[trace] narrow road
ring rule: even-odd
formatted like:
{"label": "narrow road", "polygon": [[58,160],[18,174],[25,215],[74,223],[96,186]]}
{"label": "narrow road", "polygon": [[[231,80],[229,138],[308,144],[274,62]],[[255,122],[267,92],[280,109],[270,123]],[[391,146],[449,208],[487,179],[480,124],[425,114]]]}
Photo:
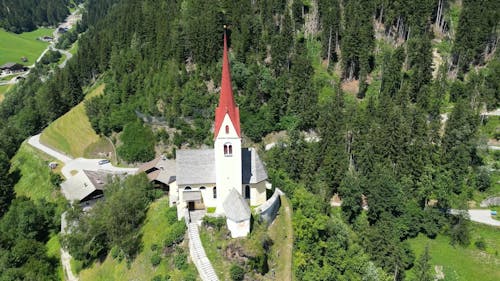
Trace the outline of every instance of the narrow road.
{"label": "narrow road", "polygon": [[473,221],[493,226],[500,226],[500,221],[496,220],[491,217],[491,210],[475,209],[471,209],[470,211],[469,209],[469,214],[471,221]]}
{"label": "narrow road", "polygon": [[40,143],[40,138],[41,134],[39,134],[29,138],[28,143],[34,147],[57,159],[65,164],[73,160],[72,158],[57,151]]}
{"label": "narrow road", "polygon": [[[471,222],[472,221],[492,226],[500,227],[500,221],[496,220],[491,217],[491,210],[487,209],[469,209],[468,212]],[[451,214],[458,214],[460,210],[452,209],[450,211]]]}
{"label": "narrow road", "polygon": [[190,251],[190,255],[197,269],[201,279],[204,281],[217,281],[219,280],[211,263],[207,257],[204,249],[200,239],[198,226],[196,222],[191,222],[186,225],[188,225],[189,247]]}
{"label": "narrow road", "polygon": [[138,169],[136,168],[126,168],[116,167],[109,163],[101,165],[100,166],[99,161],[105,159],[94,159],[78,158],[74,159],[49,147],[45,145],[40,142],[40,134],[28,138],[28,142],[29,144],[51,156],[64,163],[61,171],[65,178],[67,179],[73,176],[72,171],[88,170],[93,171],[99,171],[113,173],[120,173],[135,174]]}

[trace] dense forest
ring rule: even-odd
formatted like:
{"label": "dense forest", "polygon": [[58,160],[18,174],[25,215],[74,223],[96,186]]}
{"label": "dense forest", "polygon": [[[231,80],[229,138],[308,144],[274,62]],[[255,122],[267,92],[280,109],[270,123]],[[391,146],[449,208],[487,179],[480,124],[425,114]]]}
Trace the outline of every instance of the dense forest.
{"label": "dense forest", "polygon": [[71,1],[69,0],[2,0],[0,3],[0,27],[2,27],[8,31],[18,33],[35,30],[39,26],[54,26],[65,19],[69,12],[68,8],[83,2],[82,0]]}
{"label": "dense forest", "polygon": [[[273,185],[282,188],[291,199],[294,210],[294,273],[298,280],[405,280],[405,270],[414,266],[422,269],[420,276],[429,276],[406,242],[421,232],[431,238],[442,232],[458,244],[469,244],[467,217],[448,215],[448,208],[464,208],[475,190],[484,191],[490,186],[489,176],[477,147],[481,111],[498,107],[500,99],[500,53],[497,48],[499,37],[500,2],[493,0],[462,0],[460,13],[455,19],[451,7],[457,3],[447,0],[399,1],[326,0],[298,1],[259,0],[255,1],[89,0],[78,32],[82,33],[77,54],[64,69],[49,73],[42,68],[17,86],[0,105],[0,207],[1,225],[10,224],[12,213],[28,204],[25,199],[13,199],[14,175],[9,174],[9,161],[25,138],[36,133],[84,99],[83,88],[98,80],[106,82],[105,94],[86,101],[86,112],[95,131],[106,136],[121,137],[120,156],[129,162],[150,160],[154,155],[152,139],[178,147],[212,145],[212,123],[220,78],[223,25],[229,28],[233,85],[241,112],[242,130],[247,141],[260,142],[268,133],[286,130],[289,137],[264,155]],[[341,220],[333,215],[328,202],[335,192],[343,199]],[[162,130],[138,122],[138,114],[164,120]],[[20,266],[30,261],[0,259],[0,269]],[[136,151],[138,130],[144,132],[147,151]],[[1,233],[0,253],[14,247],[11,239]],[[313,131],[319,135],[319,142],[306,141],[304,133]],[[437,43],[443,63],[434,63],[433,50]],[[86,259],[96,258],[90,248],[88,253],[74,252]],[[46,235],[36,233],[28,239],[44,241]],[[122,241],[118,239],[103,245],[102,250]],[[369,206],[368,212],[361,209],[364,199]],[[173,131],[171,138],[163,133],[167,128]],[[442,115],[447,113],[447,122],[443,125]]]}

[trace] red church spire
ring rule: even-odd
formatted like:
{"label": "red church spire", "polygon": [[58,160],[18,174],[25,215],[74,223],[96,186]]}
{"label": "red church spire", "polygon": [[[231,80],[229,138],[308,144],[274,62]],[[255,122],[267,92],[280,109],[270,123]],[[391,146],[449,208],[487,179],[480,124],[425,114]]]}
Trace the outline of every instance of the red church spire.
{"label": "red church spire", "polygon": [[223,122],[225,115],[228,114],[238,136],[241,137],[240,130],[240,125],[239,110],[235,102],[232,90],[230,68],[228,56],[227,40],[226,31],[224,31],[224,41],[223,60],[222,71],[221,88],[219,100],[219,104],[215,112],[215,129],[214,133],[215,137],[217,137]]}

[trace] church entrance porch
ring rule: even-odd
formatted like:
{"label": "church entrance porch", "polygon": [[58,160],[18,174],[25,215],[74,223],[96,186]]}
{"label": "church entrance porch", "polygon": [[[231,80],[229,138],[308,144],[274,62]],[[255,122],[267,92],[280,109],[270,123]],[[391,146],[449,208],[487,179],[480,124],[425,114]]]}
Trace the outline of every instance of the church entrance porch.
{"label": "church entrance porch", "polygon": [[186,203],[187,206],[189,211],[198,210],[203,210],[206,208],[205,207],[200,190],[186,190],[184,191],[183,192],[183,198]]}

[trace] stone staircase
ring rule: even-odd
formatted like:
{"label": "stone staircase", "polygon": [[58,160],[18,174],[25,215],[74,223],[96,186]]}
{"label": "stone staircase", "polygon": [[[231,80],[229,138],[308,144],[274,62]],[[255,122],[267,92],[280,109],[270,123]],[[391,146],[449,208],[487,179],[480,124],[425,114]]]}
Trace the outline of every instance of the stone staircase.
{"label": "stone staircase", "polygon": [[196,222],[191,222],[187,224],[188,226],[189,244],[190,254],[191,258],[196,266],[200,276],[203,281],[217,281],[219,280],[211,264],[211,263],[207,257],[200,239],[198,226]]}

